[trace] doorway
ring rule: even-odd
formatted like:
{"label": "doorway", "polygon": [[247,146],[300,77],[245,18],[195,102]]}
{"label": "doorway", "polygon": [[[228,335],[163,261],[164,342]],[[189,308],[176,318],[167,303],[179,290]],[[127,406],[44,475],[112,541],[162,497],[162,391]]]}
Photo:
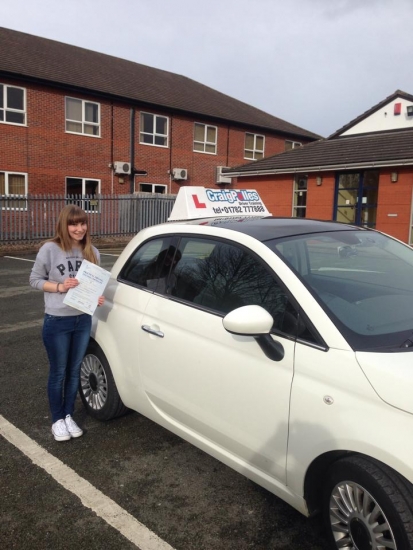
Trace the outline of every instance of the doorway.
{"label": "doorway", "polygon": [[379,171],[376,170],[362,172],[338,173],[336,177],[336,185],[334,211],[334,220],[359,226],[375,228],[376,223]]}

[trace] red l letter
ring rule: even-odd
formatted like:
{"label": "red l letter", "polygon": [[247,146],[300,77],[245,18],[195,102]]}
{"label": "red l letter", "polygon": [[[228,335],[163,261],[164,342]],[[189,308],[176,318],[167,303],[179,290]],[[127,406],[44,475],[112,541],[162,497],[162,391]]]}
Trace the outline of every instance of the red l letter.
{"label": "red l letter", "polygon": [[198,198],[197,195],[192,195],[193,200],[196,208],[206,208],[206,204],[205,203],[201,203]]}

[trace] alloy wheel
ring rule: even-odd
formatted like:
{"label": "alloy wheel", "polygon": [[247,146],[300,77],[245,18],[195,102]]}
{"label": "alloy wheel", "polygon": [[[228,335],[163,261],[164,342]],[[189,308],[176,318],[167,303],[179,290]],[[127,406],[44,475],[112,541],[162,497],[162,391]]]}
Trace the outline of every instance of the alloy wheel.
{"label": "alloy wheel", "polygon": [[108,385],[105,371],[100,360],[95,355],[89,354],[84,357],[81,367],[80,378],[80,383],[81,391],[85,399],[87,404],[91,409],[100,410],[106,404],[108,393]]}
{"label": "alloy wheel", "polygon": [[390,525],[382,509],[372,495],[356,482],[346,481],[336,485],[331,494],[329,507],[331,528],[338,549],[353,550],[384,550],[388,549],[397,550],[396,542]]}

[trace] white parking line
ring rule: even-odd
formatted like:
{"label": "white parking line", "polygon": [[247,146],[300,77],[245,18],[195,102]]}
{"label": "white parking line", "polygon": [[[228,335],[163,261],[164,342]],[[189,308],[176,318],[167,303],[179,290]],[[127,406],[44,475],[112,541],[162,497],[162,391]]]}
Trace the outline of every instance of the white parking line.
{"label": "white parking line", "polygon": [[173,548],[161,539],[108,497],[103,494],[61,461],[49,453],[34,441],[0,415],[0,434],[29,458],[37,465],[43,469],[55,479],[60,484],[79,498],[84,506],[91,509],[100,517],[122,534],[126,538],[141,550],[173,550]]}
{"label": "white parking line", "polygon": [[18,257],[8,256],[4,256],[4,258],[11,259],[19,260],[24,261],[30,262],[34,263],[35,260],[32,260]]}
{"label": "white parking line", "polygon": [[16,331],[39,327],[43,324],[43,318],[39,319],[35,319],[30,321],[18,322],[19,323],[8,324],[1,326],[0,330],[0,334],[5,333],[15,332]]}

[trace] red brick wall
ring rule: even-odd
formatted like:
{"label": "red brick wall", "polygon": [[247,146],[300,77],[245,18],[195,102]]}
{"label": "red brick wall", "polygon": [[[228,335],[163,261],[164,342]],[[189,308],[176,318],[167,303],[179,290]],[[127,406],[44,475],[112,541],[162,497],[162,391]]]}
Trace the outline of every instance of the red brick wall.
{"label": "red brick wall", "polygon": [[[376,229],[408,243],[410,239],[410,224],[412,205],[413,183],[413,168],[407,168],[384,169],[380,171],[377,210]],[[274,216],[291,216],[293,205],[293,174],[243,177],[234,181],[231,187],[245,189],[256,189],[267,208]],[[322,173],[322,183],[318,187],[316,183],[316,178],[320,173],[309,173],[307,185],[307,202],[306,217],[315,219],[332,220],[334,213],[335,173]],[[395,170],[398,174],[398,179],[397,183],[391,183],[390,173]]]}
{"label": "red brick wall", "polygon": [[[63,194],[65,190],[65,177],[72,177],[101,179],[101,193],[129,193],[131,186],[130,176],[119,177],[114,175],[109,165],[116,161],[130,162],[130,128],[131,106],[94,97],[33,84],[25,85],[17,81],[1,79],[1,82],[26,88],[27,112],[27,127],[0,124],[0,171],[28,172],[29,194]],[[176,193],[182,184],[210,187],[215,187],[215,166],[235,166],[247,163],[244,157],[245,132],[252,130],[194,118],[145,108],[144,111],[168,116],[170,124],[169,132],[170,142],[168,148],[139,144],[140,108],[135,108],[135,169],[147,171],[147,176],[135,176],[135,188],[139,189],[139,182],[167,185],[170,192]],[[101,109],[101,138],[65,133],[65,96],[99,102]],[[216,155],[193,152],[194,121],[210,124],[218,127],[218,147]],[[268,134],[265,140],[265,152],[267,156],[284,151],[286,138]],[[188,169],[188,181],[181,184],[171,181],[169,171],[175,167]]]}
{"label": "red brick wall", "polygon": [[311,173],[308,175],[307,192],[307,208],[306,217],[309,218],[325,220],[332,220],[333,218],[335,182],[335,173],[323,173],[321,185],[317,187],[316,178],[321,175]]}
{"label": "red brick wall", "polygon": [[[233,184],[232,187],[237,188],[245,188],[256,189],[259,193],[268,210],[275,216],[288,217],[292,216],[293,206],[294,174],[281,174],[278,175],[243,177]],[[333,216],[335,177],[333,173],[327,174],[323,174],[322,186],[317,186],[316,181],[317,174],[308,174],[307,189],[307,202],[306,217],[310,218],[326,220],[331,220]]]}
{"label": "red brick wall", "polygon": [[[413,174],[412,168],[396,168],[381,171],[379,181],[379,186],[377,216],[377,229],[393,236],[404,242],[409,242],[410,236],[410,220],[412,204]],[[391,172],[398,172],[398,180],[395,184],[391,182]]]}

